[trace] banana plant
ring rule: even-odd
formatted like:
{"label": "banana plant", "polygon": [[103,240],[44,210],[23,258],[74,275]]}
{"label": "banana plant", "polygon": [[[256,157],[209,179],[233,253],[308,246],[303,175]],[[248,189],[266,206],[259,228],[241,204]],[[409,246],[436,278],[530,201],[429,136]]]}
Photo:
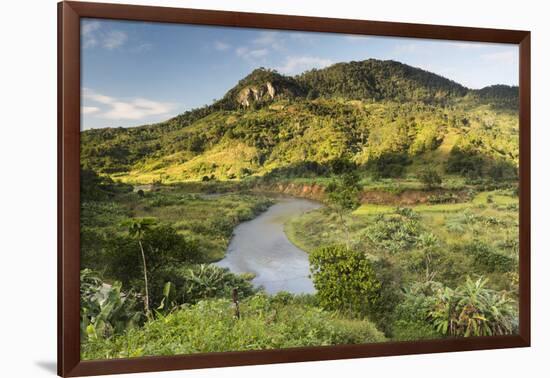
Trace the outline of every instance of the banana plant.
{"label": "banana plant", "polygon": [[481,277],[475,281],[470,278],[462,285],[453,290],[446,287],[439,289],[435,294],[436,299],[434,307],[430,313],[430,318],[436,329],[442,334],[450,336],[485,336],[510,334],[514,331],[515,307],[513,301],[506,292],[497,292],[486,287],[488,280]]}
{"label": "banana plant", "polygon": [[89,269],[81,270],[81,336],[85,339],[107,338],[113,335],[122,333],[127,329],[136,327],[142,323],[143,319],[143,315],[139,305],[137,296],[131,292],[126,294],[121,291],[121,283],[115,282],[111,285],[103,283],[99,277]]}

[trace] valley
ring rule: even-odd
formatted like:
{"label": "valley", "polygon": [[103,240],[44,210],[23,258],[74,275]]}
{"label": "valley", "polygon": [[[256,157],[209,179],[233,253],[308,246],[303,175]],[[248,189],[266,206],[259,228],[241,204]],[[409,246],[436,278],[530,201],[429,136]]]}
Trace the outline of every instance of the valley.
{"label": "valley", "polygon": [[[438,75],[394,61],[370,60],[340,63],[290,77],[262,67],[252,71],[218,100],[160,123],[129,128],[115,127],[88,130],[81,132],[81,283],[81,333],[83,359],[94,359],[305,346],[512,334],[517,332],[519,202],[518,197],[518,88],[499,85],[473,90]],[[106,299],[98,288],[103,282],[112,286]]]}

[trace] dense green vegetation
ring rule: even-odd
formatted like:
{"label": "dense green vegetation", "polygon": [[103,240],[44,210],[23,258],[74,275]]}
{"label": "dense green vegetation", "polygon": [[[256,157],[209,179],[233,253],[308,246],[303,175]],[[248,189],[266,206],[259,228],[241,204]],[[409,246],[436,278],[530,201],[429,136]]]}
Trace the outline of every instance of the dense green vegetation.
{"label": "dense green vegetation", "polygon": [[[82,163],[84,167],[126,182],[139,183],[163,182],[168,183],[190,180],[234,180],[260,176],[275,172],[283,174],[288,170],[295,175],[315,175],[331,173],[335,161],[346,160],[381,177],[398,177],[417,174],[419,166],[431,163],[442,173],[464,174],[475,166],[475,178],[489,175],[494,168],[505,176],[514,179],[518,156],[517,88],[498,86],[472,91],[439,76],[397,62],[369,60],[335,65],[322,70],[310,71],[296,78],[286,77],[269,70],[257,69],[244,79],[221,100],[211,105],[158,124],[133,128],[109,128],[85,131],[82,135]],[[239,94],[246,88],[256,88],[263,83],[271,83],[276,93],[273,99],[264,93],[247,107],[239,103]],[[306,94],[312,90],[318,93],[313,97]],[[455,160],[447,164],[452,154]]]}
{"label": "dense green vegetation", "polygon": [[282,293],[271,298],[261,293],[250,297],[240,303],[241,319],[235,319],[231,301],[226,299],[202,301],[195,305],[183,307],[179,310],[148,323],[142,329],[132,329],[123,335],[111,338],[98,338],[84,344],[82,355],[84,359],[96,359],[130,357],[150,355],[168,355],[204,352],[234,351],[323,345],[380,342],[385,340],[384,335],[368,322],[344,318],[336,313],[324,311],[309,303],[311,299],[306,297],[302,298]]}
{"label": "dense green vegetation", "polygon": [[[364,205],[344,218],[349,230],[342,229],[339,215],[328,208],[307,213],[287,224],[286,231],[290,239],[301,248],[315,255],[326,246],[350,240],[350,257],[359,251],[371,261],[376,275],[369,279],[379,283],[383,289],[377,302],[384,305],[383,316],[377,316],[376,312],[371,312],[369,317],[389,336],[397,338],[423,338],[439,334],[457,335],[458,333],[439,332],[434,320],[434,315],[438,307],[434,302],[437,291],[426,293],[427,303],[418,303],[418,293],[413,294],[409,300],[402,290],[412,290],[416,287],[438,287],[437,295],[449,295],[453,292],[464,292],[463,286],[475,277],[485,277],[481,291],[487,291],[495,303],[502,303],[506,326],[498,329],[505,333],[512,332],[517,321],[518,220],[517,207],[517,197],[513,191],[500,190],[476,194],[468,203],[427,204],[404,208],[381,205]],[[413,302],[410,306],[425,306],[423,311],[402,310],[408,300]],[[332,285],[342,284],[341,291],[346,285],[341,272],[332,280]],[[337,295],[338,291],[330,292],[326,295]],[[415,319],[406,319],[416,313]],[[354,263],[349,260],[344,267]],[[333,265],[332,269],[337,269],[338,265]],[[352,304],[350,296],[347,303]],[[361,282],[366,283],[365,277]]]}
{"label": "dense green vegetation", "polygon": [[[161,123],[132,128],[111,128],[83,131],[81,138],[81,319],[82,357],[87,359],[371,342],[465,336],[499,335],[517,332],[518,226],[517,168],[518,164],[518,88],[497,85],[473,91],[437,75],[393,61],[369,60],[338,64],[291,78],[266,69],[256,69],[216,102]],[[277,192],[319,200],[326,206],[291,219],[284,227],[289,240],[308,253],[315,295],[269,294],[252,284],[253,274],[236,274],[212,264],[223,258],[236,225],[257,216],[275,202]]]}

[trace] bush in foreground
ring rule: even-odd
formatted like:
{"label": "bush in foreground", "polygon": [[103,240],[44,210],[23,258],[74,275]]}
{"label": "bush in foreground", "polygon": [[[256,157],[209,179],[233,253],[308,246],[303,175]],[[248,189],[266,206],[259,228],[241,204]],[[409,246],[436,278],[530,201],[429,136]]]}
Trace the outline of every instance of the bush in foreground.
{"label": "bush in foreground", "polygon": [[322,307],[331,310],[337,310],[349,315],[364,316],[371,312],[379,296],[380,286],[371,263],[364,253],[348,249],[344,246],[336,245],[335,246],[323,247],[315,250],[309,254],[310,267],[314,285],[317,290],[317,296]]}
{"label": "bush in foreground", "polygon": [[342,344],[372,343],[385,341],[384,337],[373,324],[365,320],[350,320],[306,304],[301,300],[288,299],[282,300],[276,296],[270,297],[264,294],[257,294],[242,301],[240,305],[240,320],[235,317],[232,302],[226,299],[206,300],[191,306],[186,306],[165,317],[148,322],[140,329],[131,329],[126,334],[108,339],[99,339],[91,340],[82,344],[82,359],[97,359],[163,355],[267,349]]}

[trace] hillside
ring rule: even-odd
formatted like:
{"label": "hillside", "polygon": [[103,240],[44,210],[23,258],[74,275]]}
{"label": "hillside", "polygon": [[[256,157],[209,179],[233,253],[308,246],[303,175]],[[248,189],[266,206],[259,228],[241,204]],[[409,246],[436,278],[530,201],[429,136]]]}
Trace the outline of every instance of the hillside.
{"label": "hillside", "polygon": [[134,183],[191,181],[196,180],[234,180],[252,176],[315,176],[329,174],[343,164],[353,164],[368,174],[386,177],[402,177],[415,174],[425,165],[433,165],[442,173],[481,176],[495,173],[503,177],[514,178],[518,159],[518,88],[501,85],[472,90],[438,75],[394,61],[370,60],[360,62],[339,63],[324,69],[309,71],[295,77],[284,76],[274,71],[261,68],[254,70],[219,100],[208,106],[188,112],[161,123],[131,128],[106,128],[82,132],[81,162],[84,167],[119,180]]}

